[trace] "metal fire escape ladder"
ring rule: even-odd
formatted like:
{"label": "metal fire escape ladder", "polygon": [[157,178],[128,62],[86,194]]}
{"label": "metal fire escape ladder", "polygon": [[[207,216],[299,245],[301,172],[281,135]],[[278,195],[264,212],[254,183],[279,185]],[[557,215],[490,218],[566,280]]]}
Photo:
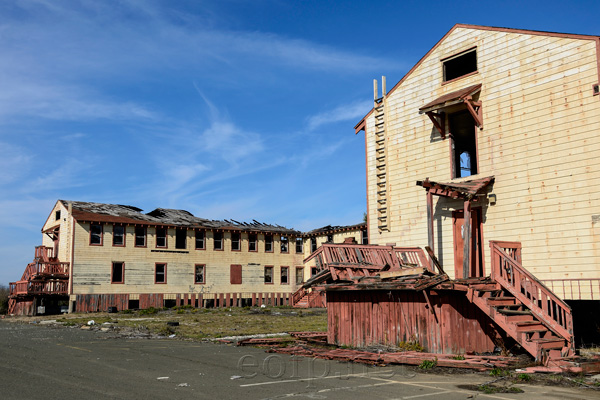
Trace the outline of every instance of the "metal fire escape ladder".
{"label": "metal fire escape ladder", "polygon": [[378,87],[377,80],[374,80],[374,108],[375,130],[375,156],[376,176],[377,222],[379,232],[385,231],[389,231],[389,227],[388,206],[389,208],[388,195],[389,190],[388,181],[388,173],[386,143],[386,88],[385,77],[382,77],[382,96],[378,98]]}

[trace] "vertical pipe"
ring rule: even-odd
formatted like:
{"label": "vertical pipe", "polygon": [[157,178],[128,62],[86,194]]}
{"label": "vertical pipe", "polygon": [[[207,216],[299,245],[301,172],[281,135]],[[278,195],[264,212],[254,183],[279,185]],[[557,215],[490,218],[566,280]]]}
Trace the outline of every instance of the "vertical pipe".
{"label": "vertical pipe", "polygon": [[464,237],[463,266],[463,278],[467,279],[470,275],[471,234],[471,204],[469,200],[465,200],[464,205]]}

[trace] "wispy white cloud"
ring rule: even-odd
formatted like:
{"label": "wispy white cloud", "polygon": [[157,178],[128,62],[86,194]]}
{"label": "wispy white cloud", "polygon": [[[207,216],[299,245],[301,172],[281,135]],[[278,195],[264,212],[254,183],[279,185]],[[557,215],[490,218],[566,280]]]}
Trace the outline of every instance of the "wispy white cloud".
{"label": "wispy white cloud", "polygon": [[361,102],[356,102],[339,106],[331,110],[314,115],[308,118],[308,127],[311,131],[319,128],[324,125],[340,122],[347,121],[357,122],[361,118],[372,108],[372,102],[366,101],[359,101]]}

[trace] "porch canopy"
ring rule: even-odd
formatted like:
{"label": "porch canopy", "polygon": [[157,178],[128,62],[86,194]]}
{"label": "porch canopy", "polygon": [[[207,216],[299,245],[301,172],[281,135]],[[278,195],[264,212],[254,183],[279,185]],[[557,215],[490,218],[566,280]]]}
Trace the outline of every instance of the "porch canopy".
{"label": "porch canopy", "polygon": [[471,224],[471,206],[472,202],[478,201],[479,197],[484,194],[486,189],[494,180],[494,176],[490,176],[482,178],[448,183],[431,181],[427,178],[421,181],[417,181],[416,184],[426,189],[427,193],[427,213],[428,235],[428,246],[434,251],[433,212],[433,195],[455,199],[462,199],[464,202],[464,225],[465,229],[464,244],[463,272],[467,278],[466,274],[469,270],[470,260]]}
{"label": "porch canopy", "polygon": [[482,84],[476,84],[441,96],[434,100],[419,108],[419,114],[426,114],[431,120],[434,125],[438,130],[444,140],[446,135],[445,128],[445,117],[443,113],[448,107],[460,104],[465,104],[468,110],[471,114],[476,124],[481,129],[483,125],[482,110],[481,108],[482,104],[480,101],[474,101],[472,97],[481,91]]}

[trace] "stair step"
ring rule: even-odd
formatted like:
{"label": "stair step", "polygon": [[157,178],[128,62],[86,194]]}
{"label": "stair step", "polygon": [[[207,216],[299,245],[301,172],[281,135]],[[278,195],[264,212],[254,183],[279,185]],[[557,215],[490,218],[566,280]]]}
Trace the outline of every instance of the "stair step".
{"label": "stair step", "polygon": [[497,312],[507,315],[531,315],[531,311],[529,310],[521,310],[501,309],[497,309]]}
{"label": "stair step", "polygon": [[531,322],[535,322],[533,321],[533,317],[531,314],[513,315],[509,315],[505,314],[506,319],[507,323],[512,323]]}
{"label": "stair step", "polygon": [[492,306],[507,306],[514,305],[516,301],[516,299],[512,297],[489,297],[491,298],[487,298],[487,303]]}
{"label": "stair step", "polygon": [[560,338],[553,338],[549,339],[533,339],[529,340],[530,342],[537,343],[540,348],[544,349],[562,349],[565,344],[565,343],[564,339]]}
{"label": "stair step", "polygon": [[498,284],[472,284],[474,285],[469,285],[469,287],[477,291],[484,292],[496,292],[502,290],[496,285]]}
{"label": "stair step", "polygon": [[519,332],[529,332],[542,331],[546,331],[548,330],[544,325],[537,321],[525,321],[523,322],[517,322],[516,325],[516,331]]}

